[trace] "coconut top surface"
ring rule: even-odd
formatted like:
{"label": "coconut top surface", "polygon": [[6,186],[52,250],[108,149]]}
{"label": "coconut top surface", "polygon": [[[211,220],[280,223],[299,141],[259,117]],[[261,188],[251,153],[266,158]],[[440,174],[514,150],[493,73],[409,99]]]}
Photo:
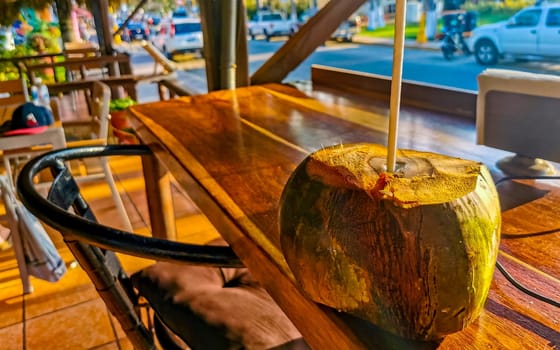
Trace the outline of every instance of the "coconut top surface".
{"label": "coconut top surface", "polygon": [[307,174],[312,178],[330,186],[363,190],[375,197],[394,201],[398,206],[411,207],[422,205],[444,203],[464,196],[475,190],[479,176],[485,168],[483,164],[474,161],[451,157],[434,153],[409,150],[397,150],[396,168],[394,172],[386,172],[387,149],[379,144],[354,144],[333,146],[319,150],[309,156],[306,168]]}

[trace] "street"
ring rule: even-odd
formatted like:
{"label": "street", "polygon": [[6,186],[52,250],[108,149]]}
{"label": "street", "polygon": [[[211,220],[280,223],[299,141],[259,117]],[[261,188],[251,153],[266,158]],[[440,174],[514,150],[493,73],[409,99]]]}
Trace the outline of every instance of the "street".
{"label": "street", "polygon": [[[457,55],[450,61],[445,60],[440,50],[430,50],[406,48],[404,58],[403,79],[467,90],[478,91],[477,77],[486,67],[477,64],[472,56]],[[390,76],[392,68],[392,47],[381,45],[364,45],[353,43],[341,43],[327,42],[325,46],[320,47],[285,79],[285,82],[310,80],[311,64],[317,64],[330,66],[363,72]],[[259,40],[249,40],[250,68],[251,74],[255,71],[284,43],[284,39],[277,39],[270,42]],[[197,57],[187,57],[177,57],[178,64],[185,71],[179,73],[179,79],[185,79],[187,83],[205,87],[205,74],[203,58]],[[490,67],[528,71],[537,73],[560,74],[560,63],[543,62],[533,61],[519,62],[511,60],[503,60],[500,64]],[[132,50],[132,60],[135,70],[153,69],[153,61],[141,48]]]}

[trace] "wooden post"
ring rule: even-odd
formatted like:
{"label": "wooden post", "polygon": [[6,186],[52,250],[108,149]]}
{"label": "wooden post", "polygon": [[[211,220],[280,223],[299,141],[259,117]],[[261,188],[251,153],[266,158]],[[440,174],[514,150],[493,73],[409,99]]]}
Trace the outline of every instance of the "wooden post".
{"label": "wooden post", "polygon": [[249,77],[248,58],[247,28],[247,20],[245,2],[244,0],[239,0],[237,3],[237,23],[236,34],[237,32],[236,41],[236,86],[248,86],[250,83]]}
{"label": "wooden post", "polygon": [[[248,81],[248,67],[246,29],[245,25],[246,21],[245,7],[242,0],[204,0],[199,2],[201,15],[204,43],[204,52],[206,67],[208,90],[211,91],[246,85]],[[230,78],[225,77],[231,74]]]}
{"label": "wooden post", "polygon": [[150,223],[153,237],[172,240],[176,240],[176,231],[174,213],[171,189],[171,176],[169,172],[163,168],[155,156],[142,156],[142,163],[146,189],[146,193],[148,200],[148,207],[150,218]]}
{"label": "wooden post", "polygon": [[220,44],[220,53],[219,67],[218,67],[220,78],[219,80],[221,89],[234,89],[236,85],[236,66],[235,68],[236,56],[235,45],[236,41],[237,11],[236,0],[223,0],[220,16],[221,17]]}
{"label": "wooden post", "polygon": [[111,24],[109,20],[109,14],[108,9],[109,7],[108,0],[95,0],[97,1],[89,0],[89,6],[93,14],[98,39],[100,50],[103,54],[112,54],[114,50],[112,45],[112,41]]}

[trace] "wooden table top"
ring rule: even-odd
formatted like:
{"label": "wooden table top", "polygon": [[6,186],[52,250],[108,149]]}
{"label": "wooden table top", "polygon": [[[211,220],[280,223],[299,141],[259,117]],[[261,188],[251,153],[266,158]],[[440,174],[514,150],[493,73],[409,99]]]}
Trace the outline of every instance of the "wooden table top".
{"label": "wooden table top", "polygon": [[[287,179],[295,168],[310,152],[332,144],[363,142],[387,144],[388,109],[372,101],[360,100],[330,90],[302,92],[290,86],[270,84],[134,106],[130,108],[134,126],[142,142],[150,145],[158,157],[213,223],[247,266],[292,320],[312,347],[318,349],[388,348],[499,349],[544,349],[560,347],[560,310],[520,292],[496,270],[487,304],[480,318],[465,330],[448,336],[439,343],[417,343],[392,336],[367,323],[310,301],[299,291],[281,252],[277,216],[280,196]],[[560,217],[556,204],[560,199],[559,181],[508,182],[499,186],[503,209],[503,234],[499,260],[516,278],[527,286],[555,300],[560,300]],[[398,148],[430,151],[484,162],[498,179],[501,175],[495,168],[494,162],[509,153],[475,145],[475,127],[471,121],[408,108],[401,108]]]}

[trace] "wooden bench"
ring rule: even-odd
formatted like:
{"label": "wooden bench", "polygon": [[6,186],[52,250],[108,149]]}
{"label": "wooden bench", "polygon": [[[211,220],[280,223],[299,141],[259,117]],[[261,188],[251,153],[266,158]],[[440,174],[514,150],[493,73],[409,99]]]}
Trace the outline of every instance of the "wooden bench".
{"label": "wooden bench", "polygon": [[138,82],[138,77],[130,74],[130,75],[107,77],[100,79],[85,79],[73,81],[47,84],[50,94],[54,96],[61,94],[66,94],[78,90],[83,90],[89,88],[93,82],[98,81],[102,82],[111,87],[113,98],[118,98],[118,88],[123,88],[127,95],[136,100],[137,98],[136,86]]}
{"label": "wooden bench", "polygon": [[[72,93],[77,90],[82,90],[87,88],[94,81],[101,81],[110,87],[112,92],[113,98],[118,98],[123,96],[123,91],[133,99],[137,99],[136,86],[139,79],[133,75],[130,62],[130,57],[125,54],[115,54],[117,55],[93,56],[88,56],[75,58],[71,58],[58,62],[50,62],[38,64],[20,64],[22,69],[28,76],[31,83],[33,84],[37,82],[37,77],[46,70],[64,69],[66,78],[66,81],[59,81],[59,75],[54,74],[55,82],[46,84],[50,94],[54,96],[60,94]],[[91,72],[95,72],[93,76]]]}
{"label": "wooden bench", "polygon": [[[32,84],[35,84],[38,76],[46,70],[64,69],[65,72],[78,72],[82,75],[78,79],[87,79],[89,70],[101,70],[109,76],[130,75],[132,72],[129,55],[123,54],[118,54],[116,55],[111,55],[79,57],[69,58],[62,61],[54,62],[54,61],[36,64],[24,63],[26,72]],[[56,83],[60,82],[56,73],[54,77]]]}
{"label": "wooden bench", "polygon": [[[475,120],[477,92],[473,91],[404,80],[402,83],[401,104],[469,118]],[[319,65],[313,65],[311,75],[312,85],[329,87],[361,96],[388,102],[391,94],[391,77]]]}

